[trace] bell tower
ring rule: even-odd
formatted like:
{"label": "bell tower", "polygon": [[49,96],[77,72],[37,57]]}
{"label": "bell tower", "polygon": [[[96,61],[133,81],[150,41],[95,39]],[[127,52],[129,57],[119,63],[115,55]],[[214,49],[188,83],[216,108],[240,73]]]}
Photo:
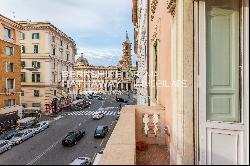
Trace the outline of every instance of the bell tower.
{"label": "bell tower", "polygon": [[122,60],[119,61],[120,66],[123,68],[130,68],[132,67],[131,50],[132,44],[129,39],[127,30],[126,32],[126,39],[122,44],[123,48],[122,49]]}

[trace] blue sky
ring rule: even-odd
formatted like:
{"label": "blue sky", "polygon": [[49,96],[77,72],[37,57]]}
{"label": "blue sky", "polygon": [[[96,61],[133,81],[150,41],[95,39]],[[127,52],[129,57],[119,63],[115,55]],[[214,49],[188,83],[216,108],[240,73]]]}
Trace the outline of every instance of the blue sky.
{"label": "blue sky", "polygon": [[[131,19],[132,15],[131,11],[132,9],[132,0],[0,0],[0,12],[1,14],[14,20],[49,21],[64,32],[73,38],[76,42],[79,55],[82,51],[91,64],[96,65],[102,65],[106,66],[111,65],[116,65],[121,57],[121,51],[122,43],[125,39],[125,32],[128,31],[132,43],[133,41],[133,27]],[[135,61],[135,57],[133,61]]]}

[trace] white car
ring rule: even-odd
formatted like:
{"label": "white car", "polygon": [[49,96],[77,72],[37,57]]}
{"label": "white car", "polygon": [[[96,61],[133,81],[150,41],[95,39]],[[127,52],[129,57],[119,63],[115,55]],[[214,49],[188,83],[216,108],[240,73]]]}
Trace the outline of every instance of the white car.
{"label": "white car", "polygon": [[6,140],[0,140],[0,154],[6,151],[11,149],[12,147],[12,143],[10,141]]}
{"label": "white car", "polygon": [[93,119],[96,120],[98,120],[104,117],[104,113],[102,112],[95,112],[93,115]]}
{"label": "white car", "polygon": [[43,122],[39,122],[33,129],[35,130],[35,133],[38,133],[45,130],[45,129],[49,128],[49,122],[47,121],[41,121]]}
{"label": "white car", "polygon": [[19,131],[16,136],[11,139],[10,140],[13,145],[15,145],[19,144],[28,139],[34,136],[36,135],[34,134],[36,134],[34,129],[24,129],[26,130]]}
{"label": "white car", "polygon": [[76,159],[71,163],[69,164],[72,165],[91,165],[91,159],[88,157],[79,157]]}

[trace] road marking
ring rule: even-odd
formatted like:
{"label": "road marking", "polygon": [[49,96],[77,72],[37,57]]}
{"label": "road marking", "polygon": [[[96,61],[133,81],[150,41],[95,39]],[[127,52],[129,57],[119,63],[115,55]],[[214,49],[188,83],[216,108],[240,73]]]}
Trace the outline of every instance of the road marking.
{"label": "road marking", "polygon": [[93,163],[93,162],[97,154],[98,153],[95,153],[91,161],[92,165]]}
{"label": "road marking", "polygon": [[[61,143],[61,141],[65,136],[64,134],[64,136],[59,139],[59,140],[49,147],[43,152],[39,155],[37,156],[32,160],[28,163],[25,165],[33,165],[35,163],[45,155],[51,150],[56,147],[56,146],[60,141]],[[77,128],[83,123],[79,123],[79,125],[77,126],[75,126],[73,130],[75,130],[75,128]],[[82,122],[84,123],[89,119],[86,119]]]}
{"label": "road marking", "polygon": [[100,144],[100,148],[101,147],[104,141],[104,140],[103,138]]}
{"label": "road marking", "polygon": [[58,141],[52,145],[48,148],[42,153],[29,162],[27,165],[32,165],[36,162],[51,150],[60,142],[60,140]]}

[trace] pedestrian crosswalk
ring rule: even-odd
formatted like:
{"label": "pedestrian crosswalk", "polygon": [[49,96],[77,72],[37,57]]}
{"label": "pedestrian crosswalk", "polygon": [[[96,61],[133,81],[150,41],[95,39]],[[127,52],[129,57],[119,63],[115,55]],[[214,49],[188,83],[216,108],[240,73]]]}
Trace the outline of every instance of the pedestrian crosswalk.
{"label": "pedestrian crosswalk", "polygon": [[[75,112],[70,112],[66,114],[69,116],[91,116],[96,112],[92,111],[73,111]],[[101,111],[105,114],[103,115],[110,116],[116,116],[117,112],[118,111]]]}

